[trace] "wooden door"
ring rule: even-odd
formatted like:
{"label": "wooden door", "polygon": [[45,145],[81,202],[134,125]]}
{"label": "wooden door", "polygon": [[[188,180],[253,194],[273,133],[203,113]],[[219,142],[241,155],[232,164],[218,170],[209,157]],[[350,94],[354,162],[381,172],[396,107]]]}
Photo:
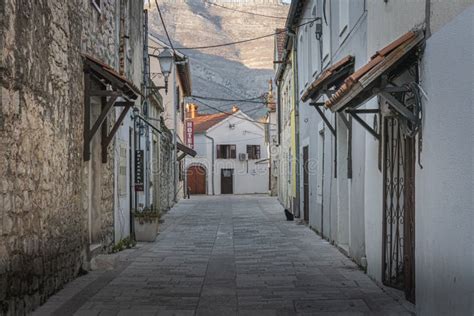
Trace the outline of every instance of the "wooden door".
{"label": "wooden door", "polygon": [[233,169],[221,169],[221,194],[233,194]]}
{"label": "wooden door", "polygon": [[187,175],[188,187],[190,191],[190,194],[194,195],[195,194],[206,194],[206,170],[204,167],[200,166],[191,166],[188,168]]}
{"label": "wooden door", "polygon": [[303,147],[303,186],[304,192],[303,196],[304,216],[304,221],[307,222],[309,221],[309,169],[308,171],[309,165],[308,166],[309,156],[309,148],[310,147],[307,146]]}

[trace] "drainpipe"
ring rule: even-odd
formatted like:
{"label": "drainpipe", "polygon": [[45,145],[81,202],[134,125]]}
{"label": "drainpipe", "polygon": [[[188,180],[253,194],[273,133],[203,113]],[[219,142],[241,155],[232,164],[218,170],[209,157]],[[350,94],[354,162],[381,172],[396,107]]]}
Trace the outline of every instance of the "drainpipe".
{"label": "drainpipe", "polygon": [[212,195],[215,195],[214,178],[215,170],[215,157],[214,150],[215,152],[214,138],[211,137],[206,134],[208,133],[205,133],[204,136],[209,139],[211,140],[212,144],[212,160],[211,158],[212,166],[211,174],[212,180],[212,185],[211,183],[212,189]]}
{"label": "drainpipe", "polygon": [[292,39],[293,41],[292,57],[293,61],[293,73],[294,81],[293,79],[294,91],[294,100],[295,122],[295,150],[296,148],[294,160],[295,159],[296,185],[295,200],[296,198],[295,208],[294,212],[296,217],[300,218],[300,163],[299,159],[300,155],[299,136],[299,97],[298,69],[298,64],[297,53],[298,49],[297,45],[298,43],[296,34]]}

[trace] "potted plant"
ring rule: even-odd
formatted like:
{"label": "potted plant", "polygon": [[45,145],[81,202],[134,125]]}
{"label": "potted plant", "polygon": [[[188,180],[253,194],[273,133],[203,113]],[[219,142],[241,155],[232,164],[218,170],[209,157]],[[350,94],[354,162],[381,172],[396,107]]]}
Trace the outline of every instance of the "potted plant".
{"label": "potted plant", "polygon": [[151,242],[155,240],[158,233],[158,228],[160,216],[160,212],[153,208],[145,208],[141,211],[133,211],[134,223],[135,237],[137,241],[146,241]]}

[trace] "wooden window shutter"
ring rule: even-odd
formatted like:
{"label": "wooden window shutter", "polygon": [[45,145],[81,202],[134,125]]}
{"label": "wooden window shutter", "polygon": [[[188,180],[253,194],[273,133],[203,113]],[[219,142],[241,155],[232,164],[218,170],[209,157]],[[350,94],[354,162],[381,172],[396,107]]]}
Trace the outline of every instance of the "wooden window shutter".
{"label": "wooden window shutter", "polygon": [[221,150],[220,145],[216,145],[216,148],[217,158],[221,158]]}
{"label": "wooden window shutter", "polygon": [[256,155],[255,159],[260,159],[260,145],[256,145],[255,147],[256,151]]}
{"label": "wooden window shutter", "polygon": [[236,145],[230,145],[230,158],[234,158],[235,160],[236,156]]}

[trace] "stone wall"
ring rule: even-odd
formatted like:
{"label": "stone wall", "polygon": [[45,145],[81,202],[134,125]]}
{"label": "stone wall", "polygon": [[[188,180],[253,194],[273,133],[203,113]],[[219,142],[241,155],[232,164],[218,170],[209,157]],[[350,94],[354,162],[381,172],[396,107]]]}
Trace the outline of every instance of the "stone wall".
{"label": "stone wall", "polygon": [[[81,53],[88,53],[118,69],[118,23],[119,1],[103,0],[101,14],[92,6],[91,1],[78,0],[58,1],[36,1],[0,0],[0,218],[0,314],[24,314],[36,307],[78,274],[88,257],[89,231],[88,196],[85,178],[90,171],[82,156],[83,142],[83,70]],[[99,217],[103,243],[108,245],[113,239],[113,158],[101,165],[100,174],[95,174],[100,186],[93,189],[100,191]],[[109,158],[113,155],[112,144],[109,148]],[[109,125],[114,117],[113,111],[108,119]]]}
{"label": "stone wall", "polygon": [[159,168],[160,176],[160,196],[161,202],[160,200],[161,211],[167,211],[173,206],[174,194],[173,162],[172,150],[173,146],[173,137],[171,131],[165,126],[163,118],[161,122],[162,133],[160,138],[161,144],[160,148],[161,154],[160,164]]}

